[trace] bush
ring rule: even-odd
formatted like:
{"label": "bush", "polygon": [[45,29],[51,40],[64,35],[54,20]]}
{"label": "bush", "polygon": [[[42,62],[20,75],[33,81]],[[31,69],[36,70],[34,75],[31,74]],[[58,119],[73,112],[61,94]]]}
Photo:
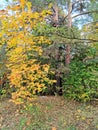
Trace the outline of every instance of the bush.
{"label": "bush", "polygon": [[94,98],[98,97],[98,73],[97,75],[98,69],[98,61],[95,57],[95,59],[84,60],[84,62],[82,58],[82,60],[78,58],[74,58],[71,63],[70,66],[70,73],[69,71],[68,75],[64,75],[63,78],[63,86],[64,96],[70,98],[80,101],[89,101],[93,98]]}

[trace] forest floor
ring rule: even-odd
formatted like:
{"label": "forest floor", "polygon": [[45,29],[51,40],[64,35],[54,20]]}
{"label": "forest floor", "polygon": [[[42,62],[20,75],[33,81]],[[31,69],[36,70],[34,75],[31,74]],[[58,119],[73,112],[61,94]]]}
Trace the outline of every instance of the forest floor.
{"label": "forest floor", "polygon": [[0,102],[0,130],[98,130],[98,102],[88,103],[80,103],[75,101],[71,101],[58,96],[42,96],[40,97],[39,97],[35,100],[30,103],[31,104],[26,105],[18,106],[11,102],[10,103],[8,99],[1,101]]}

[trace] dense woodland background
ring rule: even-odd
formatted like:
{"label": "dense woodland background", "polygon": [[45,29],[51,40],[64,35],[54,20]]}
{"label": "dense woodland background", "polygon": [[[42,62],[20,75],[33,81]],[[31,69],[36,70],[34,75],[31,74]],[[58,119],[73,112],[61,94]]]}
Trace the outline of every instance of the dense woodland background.
{"label": "dense woodland background", "polygon": [[74,99],[80,101],[90,101],[98,98],[98,1],[96,0],[29,0],[14,0],[10,4],[7,0],[8,6],[4,10],[0,10],[0,98],[9,97],[17,104],[23,103],[23,102],[31,100],[36,95],[62,95],[68,98]]}

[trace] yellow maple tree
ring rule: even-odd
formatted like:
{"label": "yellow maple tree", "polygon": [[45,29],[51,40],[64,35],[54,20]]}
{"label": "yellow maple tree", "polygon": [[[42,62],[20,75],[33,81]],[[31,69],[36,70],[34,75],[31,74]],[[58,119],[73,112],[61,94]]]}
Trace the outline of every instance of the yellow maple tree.
{"label": "yellow maple tree", "polygon": [[[13,4],[14,5],[8,7],[9,13],[5,15],[2,15],[1,22],[1,27],[0,36],[2,39],[2,44],[5,43],[6,43],[7,56],[7,67],[9,71],[8,76],[8,78],[10,82],[10,86],[15,88],[15,92],[12,93],[12,99],[15,103],[19,104],[27,100],[29,100],[31,99],[33,95],[42,91],[47,87],[47,84],[51,84],[55,81],[49,79],[48,77],[49,65],[46,64],[42,65],[34,58],[34,55],[39,55],[41,56],[43,54],[42,47],[41,45],[45,43],[46,44],[50,44],[50,42],[47,37],[41,36],[37,36],[33,33],[39,23],[40,23],[40,26],[43,26],[44,19],[48,13],[51,13],[47,10],[45,10],[39,13],[37,12],[32,12],[32,7],[31,3],[25,0],[20,0],[19,3],[19,5]],[[12,13],[10,15],[10,12],[14,12]],[[31,58],[28,57],[32,56],[31,57]]]}

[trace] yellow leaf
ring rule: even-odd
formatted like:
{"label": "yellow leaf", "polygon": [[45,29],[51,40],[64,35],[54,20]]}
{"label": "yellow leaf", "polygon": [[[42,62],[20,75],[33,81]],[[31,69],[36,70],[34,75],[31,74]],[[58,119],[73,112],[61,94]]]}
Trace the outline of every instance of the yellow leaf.
{"label": "yellow leaf", "polygon": [[81,110],[79,109],[76,111],[79,113],[81,113]]}

